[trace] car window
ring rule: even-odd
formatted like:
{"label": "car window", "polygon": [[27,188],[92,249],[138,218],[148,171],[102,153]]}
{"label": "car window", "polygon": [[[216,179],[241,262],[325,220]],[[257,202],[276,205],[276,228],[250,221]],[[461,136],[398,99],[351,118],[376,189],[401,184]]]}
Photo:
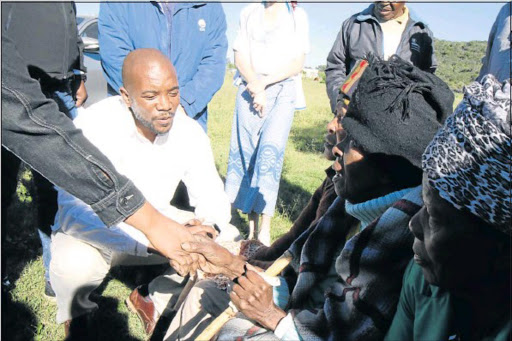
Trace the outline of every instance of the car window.
{"label": "car window", "polygon": [[76,17],[76,20],[77,26],[81,24],[85,19],[84,17]]}
{"label": "car window", "polygon": [[85,28],[81,34],[81,37],[89,37],[91,38],[98,39],[98,25],[96,21]]}

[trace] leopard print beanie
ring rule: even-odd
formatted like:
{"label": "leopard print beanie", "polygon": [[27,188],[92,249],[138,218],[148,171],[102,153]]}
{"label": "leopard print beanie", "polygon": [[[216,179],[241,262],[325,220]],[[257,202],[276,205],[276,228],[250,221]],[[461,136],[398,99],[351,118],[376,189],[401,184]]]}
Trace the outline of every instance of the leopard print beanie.
{"label": "leopard print beanie", "polygon": [[512,235],[512,161],[511,88],[510,80],[500,83],[493,75],[487,75],[479,82],[474,82],[464,88],[464,98],[436,135],[425,151],[422,158],[422,167],[428,178],[429,184],[438,190],[441,196],[458,209],[466,208],[474,214],[503,232]]}

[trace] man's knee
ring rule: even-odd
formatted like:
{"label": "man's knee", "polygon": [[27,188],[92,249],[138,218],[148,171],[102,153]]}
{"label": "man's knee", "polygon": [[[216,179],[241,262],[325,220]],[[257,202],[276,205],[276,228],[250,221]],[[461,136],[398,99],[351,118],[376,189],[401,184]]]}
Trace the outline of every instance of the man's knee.
{"label": "man's knee", "polygon": [[69,236],[63,237],[61,236],[57,238],[52,238],[52,259],[50,264],[50,268],[53,278],[57,278],[61,281],[68,281],[81,285],[87,284],[93,282],[101,281],[105,277],[109,267],[100,252],[95,248],[85,243],[83,243]]}

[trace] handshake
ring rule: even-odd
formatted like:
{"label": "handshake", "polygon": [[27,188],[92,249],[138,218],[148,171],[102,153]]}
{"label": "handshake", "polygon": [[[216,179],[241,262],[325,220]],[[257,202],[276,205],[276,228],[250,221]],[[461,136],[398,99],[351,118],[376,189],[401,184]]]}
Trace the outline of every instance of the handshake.
{"label": "handshake", "polygon": [[[236,278],[244,272],[244,266],[246,261],[245,257],[233,255],[230,251],[215,242],[218,232],[214,227],[207,225],[202,225],[202,221],[194,218],[183,225],[179,225],[169,228],[165,235],[148,238],[151,243],[148,247],[148,252],[160,254],[169,259],[171,266],[175,269],[177,273],[183,276],[195,274],[198,269],[210,274],[222,274],[232,279]],[[154,246],[156,240],[160,245]]]}

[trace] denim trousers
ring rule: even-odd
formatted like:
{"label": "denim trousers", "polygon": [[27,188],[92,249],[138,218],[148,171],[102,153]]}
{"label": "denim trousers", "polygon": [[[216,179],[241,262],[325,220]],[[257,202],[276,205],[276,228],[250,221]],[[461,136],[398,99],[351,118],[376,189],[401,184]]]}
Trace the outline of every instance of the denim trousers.
{"label": "denim trousers", "polygon": [[253,100],[246,88],[246,83],[240,84],[236,100],[235,112],[233,119],[228,166],[225,189],[234,207],[245,213],[253,212],[273,216],[277,199],[286,146],[294,115],[296,91],[293,79],[288,79],[267,87],[265,91],[267,99],[264,117],[260,117],[253,106]]}

